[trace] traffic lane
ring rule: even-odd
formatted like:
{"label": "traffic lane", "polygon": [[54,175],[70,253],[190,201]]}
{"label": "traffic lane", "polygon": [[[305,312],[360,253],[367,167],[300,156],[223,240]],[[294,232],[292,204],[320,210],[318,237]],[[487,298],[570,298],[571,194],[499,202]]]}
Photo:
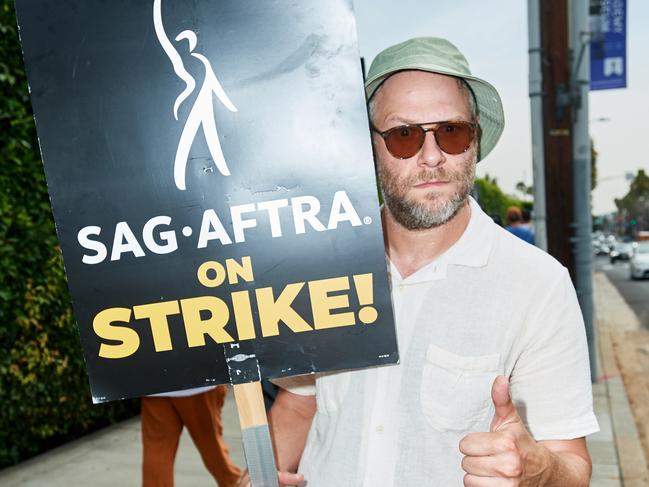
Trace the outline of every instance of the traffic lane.
{"label": "traffic lane", "polygon": [[618,261],[614,264],[610,263],[608,256],[596,256],[594,259],[594,269],[605,273],[610,280],[615,286],[628,304],[638,317],[642,326],[649,330],[649,279],[639,280],[632,281],[630,277],[629,262]]}

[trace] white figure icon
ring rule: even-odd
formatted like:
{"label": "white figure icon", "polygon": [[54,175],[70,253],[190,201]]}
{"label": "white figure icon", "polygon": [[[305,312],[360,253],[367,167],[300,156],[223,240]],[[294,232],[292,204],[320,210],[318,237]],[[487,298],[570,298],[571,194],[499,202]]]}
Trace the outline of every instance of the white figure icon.
{"label": "white figure icon", "polygon": [[[190,54],[201,61],[205,69],[205,76],[203,82],[186,121],[179,141],[174,163],[174,178],[176,186],[181,190],[186,190],[185,178],[186,168],[190,149],[201,125],[212,159],[222,175],[229,176],[230,172],[224,157],[218,135],[215,118],[213,100],[214,94],[226,108],[232,112],[237,112],[237,109],[228,97],[217,78],[208,59],[200,53],[194,52],[197,42],[196,34],[190,30],[185,30],[176,36],[175,41],[188,40]],[[178,110],[183,101],[195,90],[196,82],[189,72],[185,69],[181,58],[166,34],[162,21],[161,6],[161,0],[154,0],[154,9],[153,14],[155,30],[159,41],[172,63],[175,72],[186,84],[185,88],[175,101],[173,109],[175,119],[178,120]]]}

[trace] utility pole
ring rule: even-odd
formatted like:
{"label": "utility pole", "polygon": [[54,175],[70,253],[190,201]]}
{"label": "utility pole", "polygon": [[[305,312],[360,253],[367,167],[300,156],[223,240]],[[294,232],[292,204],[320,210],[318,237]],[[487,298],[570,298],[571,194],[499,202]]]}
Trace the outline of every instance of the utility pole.
{"label": "utility pole", "polygon": [[589,110],[590,54],[589,9],[588,0],[571,0],[571,27],[570,34],[572,58],[571,67],[571,90],[573,102],[573,152],[573,196],[574,234],[573,241],[575,272],[575,281],[578,297],[585,323],[591,362],[591,380],[596,381],[593,294],[593,286],[591,237],[592,231],[591,204],[591,147],[589,129]]}
{"label": "utility pole", "polygon": [[543,60],[541,44],[540,19],[540,0],[528,0],[529,83],[531,122],[532,157],[533,167],[533,189],[534,207],[533,216],[535,245],[543,250],[548,251],[547,236],[547,224],[544,155],[543,104],[543,83],[542,68]]}
{"label": "utility pole", "polygon": [[567,267],[574,282],[574,257],[571,246],[573,213],[572,137],[572,108],[570,104],[570,84],[571,78],[569,56],[568,17],[568,0],[540,0],[540,13],[543,89],[543,133],[546,203],[548,252]]}
{"label": "utility pole", "polygon": [[[542,174],[544,181],[536,182],[545,192],[541,201],[545,203],[544,213],[547,239],[547,251],[568,268],[576,289],[585,323],[590,357],[592,381],[596,378],[596,362],[592,292],[592,256],[590,247],[591,223],[590,209],[591,159],[588,125],[589,57],[588,0],[528,0],[530,30],[537,24],[533,16],[537,15],[540,29],[540,53],[542,125],[542,149],[534,149],[535,160],[540,156],[544,161],[542,166],[535,161],[535,174]],[[539,62],[533,59],[534,38],[530,32],[530,95],[534,115],[533,69],[537,69]],[[541,132],[533,120],[533,141],[538,140]]]}

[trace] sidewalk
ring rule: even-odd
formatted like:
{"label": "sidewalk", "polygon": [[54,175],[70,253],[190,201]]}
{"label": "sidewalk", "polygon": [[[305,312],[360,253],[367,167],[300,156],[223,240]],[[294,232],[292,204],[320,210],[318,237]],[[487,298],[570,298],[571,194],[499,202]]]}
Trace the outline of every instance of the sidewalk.
{"label": "sidewalk", "polygon": [[[587,440],[593,461],[593,478],[590,487],[649,487],[647,467],[639,437],[615,355],[612,338],[616,332],[635,330],[639,325],[636,317],[604,274],[596,273],[594,282],[599,358],[600,381],[593,386],[595,410],[602,430]],[[0,484],[4,487],[72,487],[91,484],[95,487],[140,486],[141,448],[139,418],[134,418],[92,434],[0,472]],[[184,431],[175,465],[176,487],[214,486],[215,484],[203,466],[201,460],[188,435]],[[233,393],[227,395],[223,413],[224,435],[235,463],[242,467],[245,462]]]}
{"label": "sidewalk", "polygon": [[593,386],[595,408],[600,424],[601,431],[587,439],[593,463],[593,479],[590,486],[597,487],[620,486],[649,487],[649,475],[643,449],[630,405],[620,368],[627,368],[629,362],[633,362],[634,358],[628,351],[621,347],[620,337],[627,333],[640,329],[639,321],[617,290],[603,273],[594,273],[594,296],[598,350],[598,383]]}
{"label": "sidewalk", "polygon": [[[0,471],[0,487],[75,487],[79,486],[106,487],[124,487],[141,485],[141,463],[142,455],[139,416],[94,433],[16,465]],[[216,483],[203,465],[201,459],[186,430],[183,430],[175,465],[175,487],[215,487]],[[223,420],[224,436],[229,448],[232,459],[240,467],[245,465],[241,435],[233,393],[230,388],[223,410]]]}

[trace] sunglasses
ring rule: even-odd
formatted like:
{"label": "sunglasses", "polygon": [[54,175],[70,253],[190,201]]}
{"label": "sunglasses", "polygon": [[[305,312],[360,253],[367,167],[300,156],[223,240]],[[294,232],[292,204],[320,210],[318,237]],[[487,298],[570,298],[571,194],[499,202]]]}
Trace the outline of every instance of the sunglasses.
{"label": "sunglasses", "polygon": [[[382,132],[372,126],[371,130],[382,137],[388,150],[395,158],[406,159],[414,156],[420,151],[424,143],[427,132],[433,132],[436,143],[442,151],[450,155],[460,154],[468,150],[480,130],[479,125],[471,122],[461,121],[444,121],[440,122],[431,122],[419,124],[409,124],[397,126]],[[434,125],[434,127],[424,128],[425,125]]]}

